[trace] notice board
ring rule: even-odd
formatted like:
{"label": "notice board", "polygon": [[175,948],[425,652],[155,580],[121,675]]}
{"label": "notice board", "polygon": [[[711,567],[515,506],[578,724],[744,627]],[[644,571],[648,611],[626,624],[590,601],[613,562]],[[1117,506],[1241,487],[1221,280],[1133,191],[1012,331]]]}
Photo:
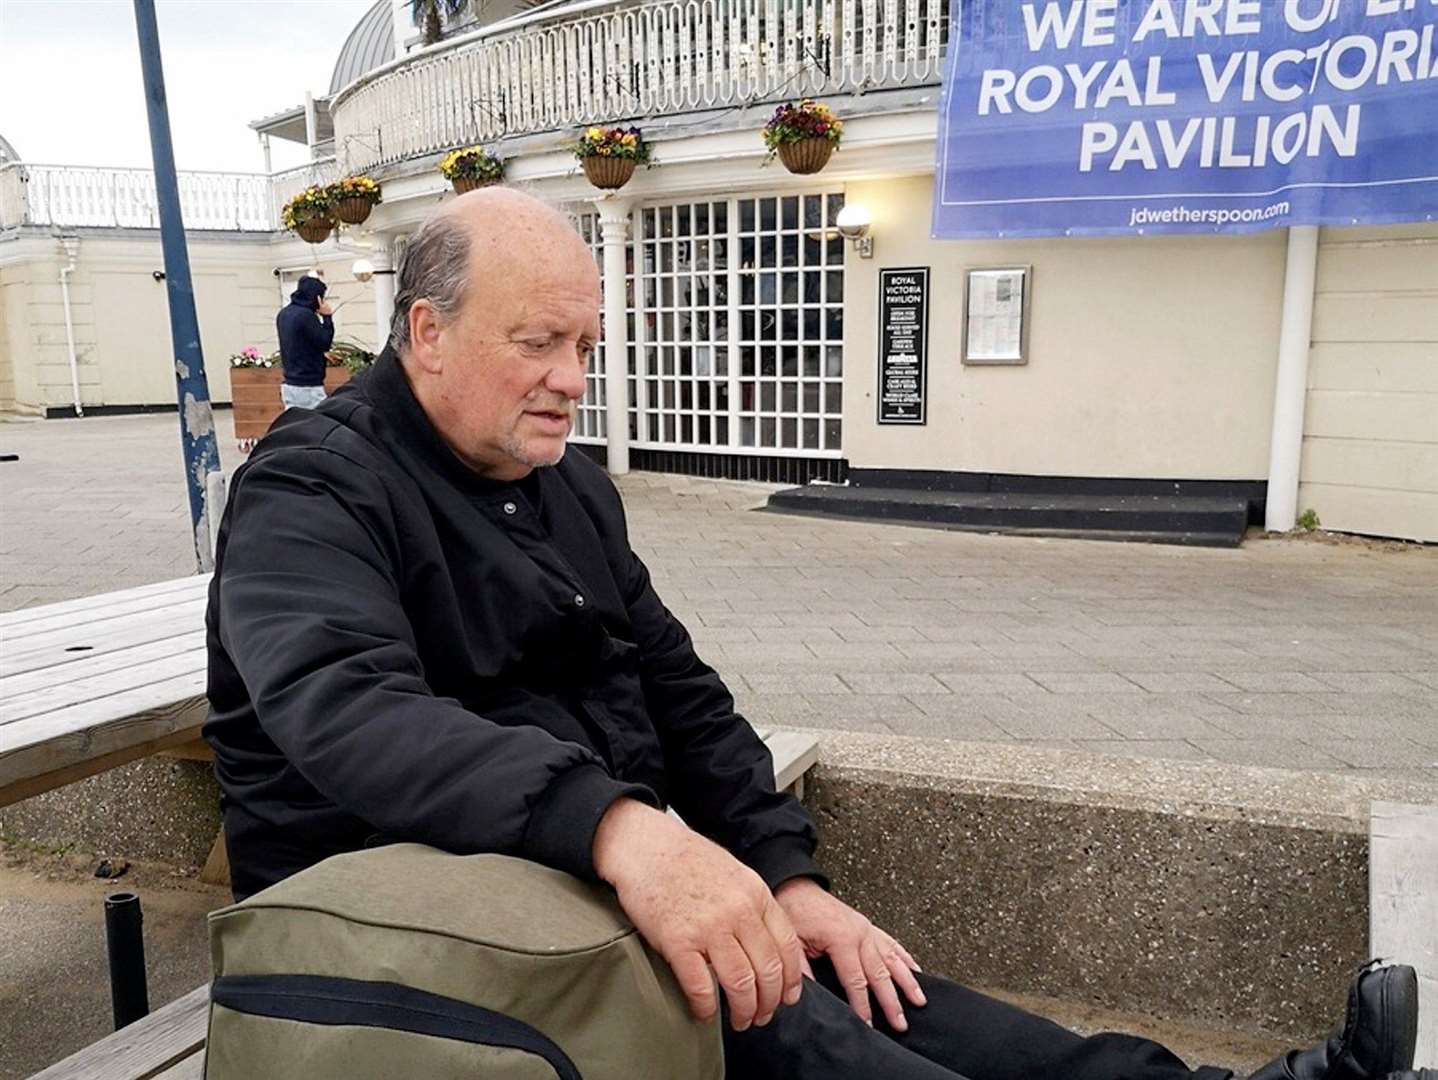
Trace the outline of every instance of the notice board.
{"label": "notice board", "polygon": [[880,269],[880,293],[878,395],[878,424],[926,424],[926,386],[929,278],[931,268],[925,267]]}

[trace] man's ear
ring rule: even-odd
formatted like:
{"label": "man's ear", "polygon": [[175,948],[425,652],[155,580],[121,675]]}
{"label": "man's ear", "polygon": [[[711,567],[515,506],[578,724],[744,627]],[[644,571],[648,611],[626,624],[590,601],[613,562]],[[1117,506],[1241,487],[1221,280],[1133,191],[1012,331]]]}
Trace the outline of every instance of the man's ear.
{"label": "man's ear", "polygon": [[409,310],[409,356],[420,369],[432,374],[440,374],[443,366],[440,347],[441,327],[434,308],[429,300],[422,298],[414,301]]}

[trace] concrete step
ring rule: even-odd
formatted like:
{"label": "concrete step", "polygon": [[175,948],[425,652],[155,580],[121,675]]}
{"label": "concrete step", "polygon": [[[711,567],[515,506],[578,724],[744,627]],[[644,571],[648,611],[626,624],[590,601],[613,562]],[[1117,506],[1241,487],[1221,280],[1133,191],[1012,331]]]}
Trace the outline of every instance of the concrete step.
{"label": "concrete step", "polygon": [[1206,496],[1150,493],[1128,494],[965,491],[813,484],[774,493],[768,500],[767,509],[790,513],[837,516],[947,528],[1144,542],[1231,547],[1240,544],[1249,519],[1249,500],[1240,496]]}

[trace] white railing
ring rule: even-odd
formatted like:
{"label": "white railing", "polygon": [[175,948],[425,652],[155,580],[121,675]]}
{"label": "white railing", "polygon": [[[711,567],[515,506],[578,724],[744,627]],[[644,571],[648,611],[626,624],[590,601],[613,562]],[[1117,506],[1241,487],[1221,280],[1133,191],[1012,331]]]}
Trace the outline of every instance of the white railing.
{"label": "white railing", "polygon": [[327,185],[339,179],[339,172],[334,157],[328,157],[300,166],[274,173],[268,178],[270,182],[269,199],[274,223],[273,228],[279,228],[280,213],[285,203],[302,190],[313,185]]}
{"label": "white railing", "polygon": [[[153,174],[150,170],[77,166],[58,166],[15,163],[0,168],[0,225],[158,228],[159,216]],[[178,178],[182,217],[187,230],[268,231],[276,228],[270,193],[270,178],[260,174],[209,172],[180,172]]]}
{"label": "white railing", "polygon": [[340,92],[332,105],[338,153],[352,171],[505,136],[652,116],[851,91],[939,83],[951,0],[650,0],[630,4],[590,0],[552,12],[510,20],[440,44],[379,68]]}
{"label": "white railing", "polygon": [[[159,217],[153,174],[150,170],[11,163],[0,167],[0,228],[19,225],[71,227],[114,227],[159,228]],[[338,178],[338,169],[332,157],[270,175],[210,172],[179,172],[178,179],[183,223],[189,230],[278,231],[282,206],[290,197],[311,184],[327,184]]]}

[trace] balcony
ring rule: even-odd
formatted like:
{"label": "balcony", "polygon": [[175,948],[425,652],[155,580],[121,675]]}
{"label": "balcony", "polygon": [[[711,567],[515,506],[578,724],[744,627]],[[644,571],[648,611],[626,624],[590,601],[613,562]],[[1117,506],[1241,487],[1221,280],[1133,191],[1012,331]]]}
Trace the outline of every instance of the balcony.
{"label": "balcony", "polygon": [[[0,167],[0,229],[21,226],[72,228],[83,227],[156,229],[160,226],[154,176],[150,170],[13,163]],[[179,172],[178,179],[182,218],[187,230],[270,232],[280,229],[279,212],[287,199],[309,184],[331,182],[338,174],[332,158],[271,175],[215,172]]]}
{"label": "balcony", "polygon": [[439,44],[381,67],[340,92],[332,104],[337,152],[353,172],[470,144],[585,125],[770,103],[795,98],[939,84],[952,0],[677,0],[635,3],[589,0],[559,10],[512,19]]}

